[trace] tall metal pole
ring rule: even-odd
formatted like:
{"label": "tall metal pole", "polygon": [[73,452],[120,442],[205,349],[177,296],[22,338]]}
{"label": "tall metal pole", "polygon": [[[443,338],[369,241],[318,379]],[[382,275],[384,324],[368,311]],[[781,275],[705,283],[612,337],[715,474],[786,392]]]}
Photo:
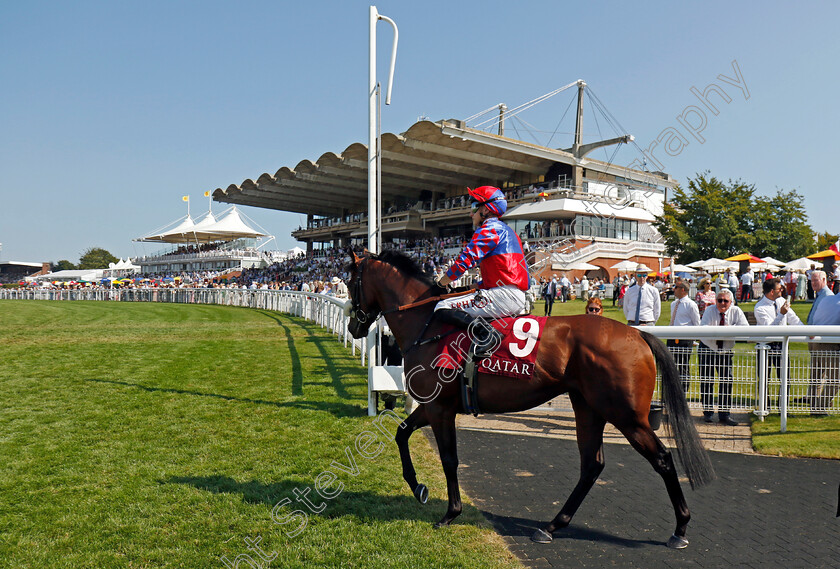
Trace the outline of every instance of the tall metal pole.
{"label": "tall metal pole", "polygon": [[[379,253],[381,244],[381,181],[380,112],[380,90],[376,77],[376,24],[380,19],[389,22],[394,30],[394,35],[386,104],[390,103],[398,39],[398,30],[396,24],[389,18],[378,14],[375,6],[369,6],[369,104],[368,108],[369,120],[368,155],[368,250],[372,253]],[[381,343],[381,330],[379,326],[373,326],[366,339],[368,362],[368,415],[376,415],[376,396],[372,388],[374,366],[381,365],[378,347]]]}
{"label": "tall metal pole", "polygon": [[375,6],[370,6],[369,11],[369,105],[368,170],[368,250],[374,253],[379,253],[378,232],[379,220],[377,216],[378,211],[377,196],[377,182],[378,172],[376,156],[377,152],[376,133],[376,27],[379,17]]}
{"label": "tall metal pole", "polygon": [[375,6],[369,6],[369,13],[369,103],[368,174],[368,250],[374,253],[378,253],[380,248],[379,231],[380,220],[378,214],[380,206],[377,197],[378,178],[380,174],[377,162],[377,95],[376,66],[376,24],[380,19],[390,23],[394,30],[394,41],[392,49],[388,87],[385,104],[390,105],[398,40],[398,29],[394,21],[387,17],[379,14]]}

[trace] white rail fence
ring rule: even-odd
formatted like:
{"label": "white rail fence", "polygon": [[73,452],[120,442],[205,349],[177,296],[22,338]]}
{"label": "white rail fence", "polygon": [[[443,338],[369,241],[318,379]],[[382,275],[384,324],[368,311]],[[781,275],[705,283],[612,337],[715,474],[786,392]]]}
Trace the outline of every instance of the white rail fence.
{"label": "white rail fence", "polygon": [[[785,431],[788,414],[813,413],[840,414],[840,354],[833,345],[824,350],[816,349],[820,343],[840,344],[840,326],[807,326],[775,327],[768,326],[696,327],[661,327],[642,328],[661,339],[697,340],[703,338],[739,341],[731,352],[731,374],[724,372],[723,384],[731,388],[731,410],[752,412],[762,418],[771,413],[781,413],[781,430]],[[117,301],[128,302],[160,302],[238,306],[282,312],[303,318],[328,329],[356,354],[357,349],[363,366],[370,362],[374,336],[353,340],[347,331],[348,318],[344,314],[345,300],[305,292],[222,289],[33,290],[0,289],[0,299]],[[701,385],[710,382],[714,408],[726,401],[720,395],[721,378],[707,365],[700,366],[697,346],[672,348],[681,370],[690,408],[703,409]],[[377,366],[369,371],[369,412],[376,414],[376,393],[380,391],[402,391],[401,369],[390,366]],[[810,343],[810,349],[805,349],[804,341]]]}
{"label": "white rail fence", "polygon": [[[703,384],[711,384],[711,403],[715,409],[722,403],[726,406],[727,392],[731,393],[730,409],[735,410],[750,411],[762,418],[771,413],[779,412],[781,416],[781,431],[785,433],[788,414],[840,414],[840,403],[837,396],[840,391],[840,352],[836,348],[840,341],[840,326],[800,326],[656,327],[647,326],[641,329],[663,339],[679,339],[685,341],[698,339],[738,341],[733,349],[710,353],[702,344],[670,348],[677,361],[691,408],[704,409],[702,390]],[[721,382],[725,385],[723,398],[721,392]],[[720,353],[718,359],[708,356]],[[821,344],[826,344],[825,349],[819,349]]]}

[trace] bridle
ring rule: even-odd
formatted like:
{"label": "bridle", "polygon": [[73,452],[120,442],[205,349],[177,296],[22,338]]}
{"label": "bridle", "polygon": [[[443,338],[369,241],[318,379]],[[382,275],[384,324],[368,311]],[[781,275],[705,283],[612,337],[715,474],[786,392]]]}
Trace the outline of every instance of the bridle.
{"label": "bridle", "polygon": [[366,312],[361,309],[363,294],[362,278],[364,267],[370,257],[364,257],[357,267],[357,272],[352,291],[350,308],[348,316],[355,319],[362,324],[373,323],[378,317],[382,310],[374,312]]}

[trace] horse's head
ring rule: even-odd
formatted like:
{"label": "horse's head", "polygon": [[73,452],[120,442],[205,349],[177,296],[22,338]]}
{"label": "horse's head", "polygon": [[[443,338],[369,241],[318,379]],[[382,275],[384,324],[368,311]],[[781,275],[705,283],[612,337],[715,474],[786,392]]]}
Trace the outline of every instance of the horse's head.
{"label": "horse's head", "polygon": [[351,258],[349,269],[351,277],[347,284],[350,300],[344,313],[351,318],[347,328],[353,338],[359,339],[367,336],[370,326],[375,322],[381,311],[372,292],[365,281],[365,270],[370,261],[370,256],[366,253],[359,257],[348,246],[348,251]]}

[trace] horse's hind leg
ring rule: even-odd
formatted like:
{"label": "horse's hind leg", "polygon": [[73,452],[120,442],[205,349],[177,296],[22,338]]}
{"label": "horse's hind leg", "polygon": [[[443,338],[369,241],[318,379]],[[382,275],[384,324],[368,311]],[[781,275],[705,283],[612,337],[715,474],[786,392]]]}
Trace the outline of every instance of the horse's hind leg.
{"label": "horse's hind leg", "polygon": [[412,492],[421,504],[425,504],[428,499],[428,488],[423,484],[418,484],[415,471],[409,450],[408,441],[414,431],[429,424],[424,411],[424,407],[421,405],[411,413],[397,430],[395,440],[399,450],[403,472],[403,477],[409,486]]}
{"label": "horse's hind leg", "polygon": [[552,533],[556,530],[568,526],[575,513],[603,470],[605,464],[603,450],[603,433],[605,425],[605,420],[593,410],[580,394],[576,392],[570,392],[570,398],[572,402],[575,414],[578,445],[581,459],[581,469],[579,481],[559,513],[548,525],[541,529],[537,529],[531,539],[536,542],[547,543],[553,540]]}
{"label": "horse's hind leg", "polygon": [[678,477],[671,454],[664,446],[649,425],[638,424],[634,426],[620,429],[624,435],[635,449],[648,460],[664,481],[675,512],[676,520],[676,528],[673,535],[667,543],[668,547],[675,548],[685,548],[689,542],[685,537],[690,515]]}

